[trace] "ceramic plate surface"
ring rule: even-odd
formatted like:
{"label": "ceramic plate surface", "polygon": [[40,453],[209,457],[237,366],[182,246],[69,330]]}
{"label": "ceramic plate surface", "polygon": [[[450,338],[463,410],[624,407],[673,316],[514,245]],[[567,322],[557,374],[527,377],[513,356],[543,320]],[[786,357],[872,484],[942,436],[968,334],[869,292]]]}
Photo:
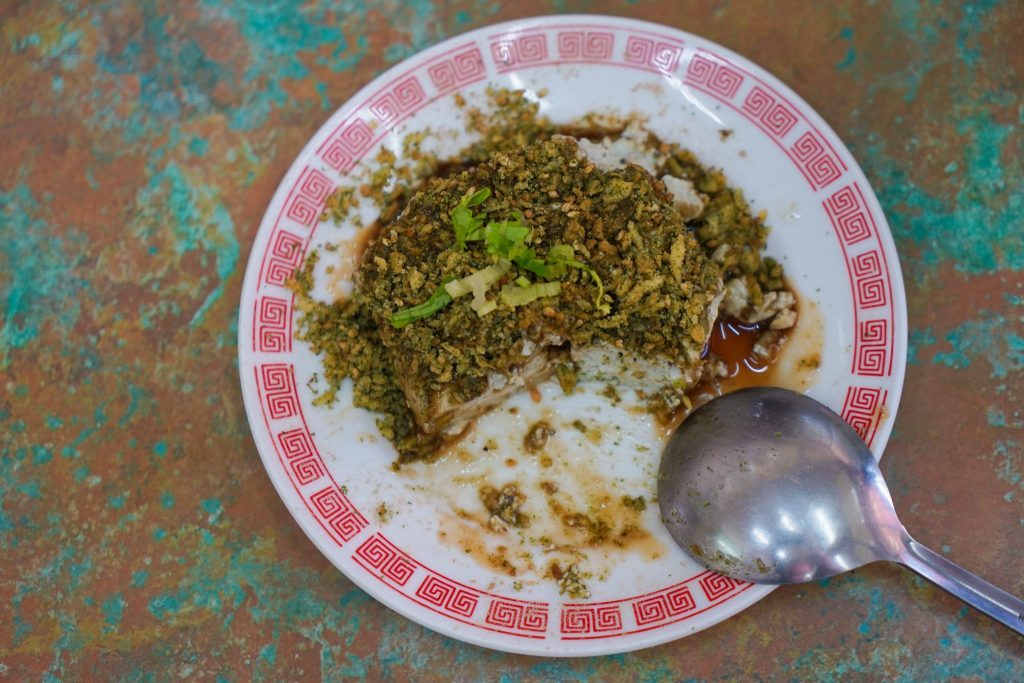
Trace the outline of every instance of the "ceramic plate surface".
{"label": "ceramic plate surface", "polygon": [[[554,122],[569,122],[589,113],[641,116],[658,136],[693,150],[704,163],[720,167],[772,226],[767,252],[782,261],[804,304],[792,354],[811,343],[820,349],[821,366],[807,392],[842,415],[881,456],[895,416],[904,376],[907,326],[903,286],[893,240],[875,196],[847,148],[815,112],[786,86],[746,59],[700,37],[655,24],[601,16],[553,16],[500,24],[457,36],[400,63],[360,91],[328,120],[299,155],[274,195],[254,241],[242,291],[239,330],[239,367],[246,410],[256,445],[279,495],[310,539],[350,580],[399,613],[448,636],[492,648],[537,655],[576,656],[623,652],[669,641],[718,623],[764,597],[772,588],[743,584],[702,570],[672,545],[651,504],[643,514],[639,542],[595,549],[579,560],[591,597],[573,600],[560,595],[556,583],[540,578],[546,561],[544,548],[512,544],[522,559],[515,578],[488,564],[488,554],[503,541],[457,511],[479,509],[477,486],[515,481],[530,491],[542,478],[555,479],[569,496],[600,493],[609,501],[625,495],[653,497],[658,456],[665,437],[647,416],[629,410],[629,398],[614,407],[592,386],[565,398],[556,385],[541,385],[539,402],[524,392],[509,402],[518,412],[502,409],[482,419],[456,451],[436,464],[390,469],[396,452],[378,433],[372,415],[353,406],[349,387],[331,407],[313,406],[319,360],[292,336],[296,313],[285,281],[312,248],[341,243],[337,252],[322,252],[317,293],[325,297],[347,292],[343,267],[327,276],[324,264],[341,263],[360,237],[354,225],[320,221],[325,200],[333,189],[371,168],[382,145],[402,159],[402,139],[410,132],[431,130],[425,145],[444,158],[469,142],[454,95],[459,92],[471,105],[484,106],[488,86],[525,90]],[[522,439],[532,421],[550,419],[557,431],[549,443],[554,466],[522,452]],[[544,519],[543,500],[527,495],[527,510]],[[578,420],[593,427],[588,435],[567,426]]]}

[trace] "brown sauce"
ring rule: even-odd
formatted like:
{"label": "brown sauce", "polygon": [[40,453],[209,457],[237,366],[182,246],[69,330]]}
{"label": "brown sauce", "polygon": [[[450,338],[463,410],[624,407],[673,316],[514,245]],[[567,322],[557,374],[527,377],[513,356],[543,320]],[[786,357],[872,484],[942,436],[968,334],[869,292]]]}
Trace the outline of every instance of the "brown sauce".
{"label": "brown sauce", "polygon": [[[764,386],[780,386],[804,392],[813,381],[819,366],[823,335],[821,317],[813,303],[804,301],[797,293],[798,324],[778,340],[774,355],[766,361],[754,355],[754,346],[765,328],[764,324],[746,324],[727,318],[720,318],[716,321],[705,354],[712,354],[726,364],[726,377],[701,383],[687,394],[693,407],[679,409],[665,419],[659,419],[658,424],[666,438],[694,410],[717,396],[747,387]],[[795,293],[795,288],[786,288]]]}
{"label": "brown sauce", "polygon": [[715,324],[704,356],[712,354],[726,363],[727,373],[725,377],[700,383],[687,394],[692,407],[682,407],[668,415],[659,415],[657,424],[665,437],[669,437],[690,413],[717,396],[746,387],[773,385],[775,365],[771,360],[767,363],[755,356],[753,350],[759,336],[763,330],[763,326],[756,324],[746,324],[720,317]]}
{"label": "brown sauce", "polygon": [[738,378],[742,375],[753,374],[763,374],[769,369],[769,365],[754,355],[754,347],[759,336],[763,330],[763,326],[759,324],[746,324],[726,318],[719,318],[715,324],[708,345],[708,350],[727,365],[727,378]]}

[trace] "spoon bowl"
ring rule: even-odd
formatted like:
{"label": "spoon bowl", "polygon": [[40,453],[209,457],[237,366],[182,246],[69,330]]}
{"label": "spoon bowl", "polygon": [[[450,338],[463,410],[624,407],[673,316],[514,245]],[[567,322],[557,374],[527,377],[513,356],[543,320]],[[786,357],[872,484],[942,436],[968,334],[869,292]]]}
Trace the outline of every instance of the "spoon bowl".
{"label": "spoon bowl", "polygon": [[675,541],[701,565],[735,579],[768,584],[800,583],[825,578],[880,560],[901,562],[1018,631],[1024,630],[1024,602],[987,583],[915,542],[899,522],[887,487],[873,455],[855,431],[831,410],[808,396],[783,389],[762,387],[742,390],[713,399],[690,415],[672,436],[663,455],[659,471],[658,498],[663,520]]}

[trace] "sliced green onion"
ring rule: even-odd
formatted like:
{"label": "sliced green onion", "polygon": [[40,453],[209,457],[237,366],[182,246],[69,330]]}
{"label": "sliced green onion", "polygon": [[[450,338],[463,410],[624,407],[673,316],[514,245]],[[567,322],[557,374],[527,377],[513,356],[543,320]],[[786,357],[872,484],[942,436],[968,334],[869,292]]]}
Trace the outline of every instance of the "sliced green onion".
{"label": "sliced green onion", "polygon": [[459,298],[467,294],[471,293],[472,290],[465,278],[458,280],[453,280],[444,286],[448,294],[453,298]]}
{"label": "sliced green onion", "polygon": [[556,244],[548,251],[548,261],[552,263],[573,261],[575,258],[574,248],[570,245],[564,244]]}
{"label": "sliced green onion", "polygon": [[583,268],[590,276],[598,288],[598,292],[595,298],[595,307],[601,312],[606,314],[610,312],[610,304],[605,301],[603,282],[594,269],[584,265]]}
{"label": "sliced green onion", "polygon": [[537,257],[534,250],[531,247],[515,259],[516,264],[521,268],[530,272],[542,278],[548,279],[560,276],[564,274],[564,267],[552,266],[548,265],[544,261]]}
{"label": "sliced green onion", "polygon": [[458,280],[454,280],[444,285],[446,292],[453,298],[458,298],[475,292],[479,289],[485,290],[492,284],[500,279],[511,268],[511,262],[500,258],[496,263],[476,271],[465,277]]}
{"label": "sliced green onion", "polygon": [[491,192],[490,188],[484,188],[473,193],[467,193],[451,213],[452,224],[456,237],[456,241],[459,248],[464,250],[466,241],[478,241],[484,238],[482,227],[484,223],[484,218],[473,214],[471,208],[480,205],[490,196]]}
{"label": "sliced green onion", "polygon": [[463,198],[460,204],[469,207],[477,206],[487,199],[491,194],[491,189],[485,187]]}
{"label": "sliced green onion", "polygon": [[523,276],[516,277],[515,283],[520,287],[526,287],[530,286],[531,282],[527,277]]}
{"label": "sliced green onion", "polygon": [[519,287],[508,285],[502,288],[499,297],[504,304],[514,308],[531,302],[539,298],[558,296],[561,290],[561,283],[557,281],[536,283],[525,287]]}
{"label": "sliced green onion", "polygon": [[564,268],[568,266],[586,272],[594,282],[598,290],[595,300],[595,309],[607,314],[610,310],[610,305],[604,301],[604,289],[602,280],[593,268],[575,259],[574,249],[571,245],[559,244],[552,247],[548,252],[547,259],[551,269],[562,268],[562,272],[558,272],[554,277],[561,277],[564,273]]}
{"label": "sliced green onion", "polygon": [[394,328],[400,329],[415,321],[425,318],[438,312],[451,303],[452,298],[447,292],[444,285],[438,287],[428,300],[415,306],[398,311],[391,317],[391,323]]}
{"label": "sliced green onion", "polygon": [[531,230],[517,219],[488,223],[482,232],[488,253],[511,260],[515,258],[526,249],[526,242],[530,236]]}
{"label": "sliced green onion", "polygon": [[482,317],[494,311],[497,307],[497,301],[482,299],[479,300],[475,299],[471,304],[471,308],[481,317]]}

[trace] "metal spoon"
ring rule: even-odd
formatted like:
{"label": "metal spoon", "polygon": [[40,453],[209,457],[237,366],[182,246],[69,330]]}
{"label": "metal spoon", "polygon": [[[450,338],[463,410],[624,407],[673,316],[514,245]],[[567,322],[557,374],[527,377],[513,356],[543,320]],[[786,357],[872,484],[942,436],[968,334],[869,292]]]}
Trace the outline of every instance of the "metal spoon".
{"label": "metal spoon", "polygon": [[821,403],[801,394],[778,388],[750,388],[715,398],[691,414],[674,433],[662,457],[657,488],[662,516],[674,540],[701,565],[727,576],[756,583],[773,584],[800,583],[829,577],[878,560],[898,561],[1016,631],[1024,635],[1024,602],[983,580],[914,541],[898,521],[886,484],[871,452],[851,427]]}

